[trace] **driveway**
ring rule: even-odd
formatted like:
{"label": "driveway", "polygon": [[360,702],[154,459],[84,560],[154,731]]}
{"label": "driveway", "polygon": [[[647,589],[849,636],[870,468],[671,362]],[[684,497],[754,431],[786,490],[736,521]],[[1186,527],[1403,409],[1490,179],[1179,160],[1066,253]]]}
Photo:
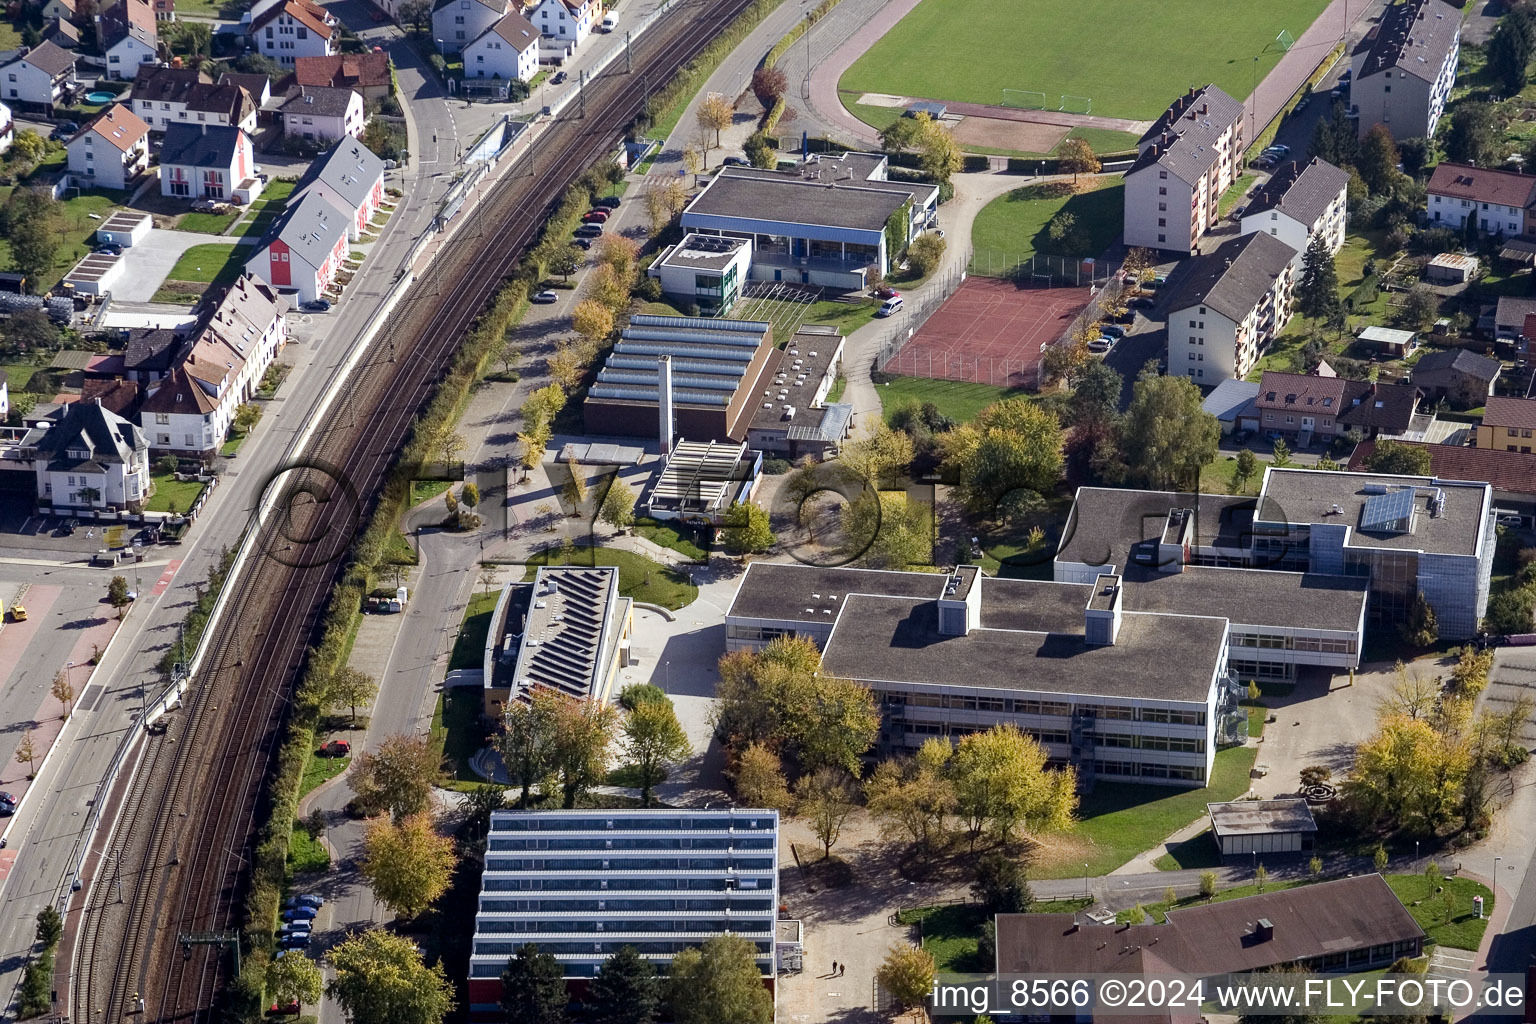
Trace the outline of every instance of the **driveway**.
{"label": "driveway", "polygon": [[[1289,696],[1267,698],[1273,718],[1260,742],[1256,763],[1269,766],[1267,776],[1253,780],[1253,790],[1263,798],[1296,793],[1299,783],[1299,772],[1304,767],[1321,764],[1331,767],[1336,781],[1348,770],[1356,744],[1375,732],[1379,704],[1391,691],[1396,679],[1393,665],[1384,663],[1363,664],[1352,681],[1347,673],[1334,675],[1323,669],[1305,669]],[[1409,671],[1432,676],[1444,670],[1433,661],[1426,660],[1410,664]]]}
{"label": "driveway", "polygon": [[124,250],[124,258],[127,262],[127,273],[120,284],[112,289],[113,299],[134,302],[148,302],[166,279],[178,260],[192,247],[203,244],[254,244],[255,239],[233,239],[219,235],[154,228],[140,242]]}

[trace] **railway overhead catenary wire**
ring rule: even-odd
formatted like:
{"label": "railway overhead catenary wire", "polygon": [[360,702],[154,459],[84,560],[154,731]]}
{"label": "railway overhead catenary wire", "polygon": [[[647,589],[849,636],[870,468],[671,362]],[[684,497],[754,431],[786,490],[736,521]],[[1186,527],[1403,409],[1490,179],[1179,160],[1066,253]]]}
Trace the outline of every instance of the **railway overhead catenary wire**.
{"label": "railway overhead catenary wire", "polygon": [[[612,148],[651,90],[705,47],[751,0],[684,0],[634,44],[631,71],[618,64],[586,84],[585,104],[572,106],[486,196],[476,212],[477,231],[461,230],[406,295],[345,387],[348,417],[333,416],[267,487],[274,511],[259,528],[252,554],[227,582],[226,608],[210,626],[204,656],[180,710],[164,735],[148,737],[139,767],[123,785],[120,812],[102,825],[109,856],[100,858],[96,880],[71,905],[80,925],[67,990],[76,1021],[195,1021],[219,1020],[215,996],[231,979],[232,962],[217,946],[180,947],[178,935],[238,929],[262,787],[279,747],[283,712],[348,547],[414,420],[444,374],[462,335],[531,242],[566,185]],[[146,1010],[136,1014],[135,997],[143,997]]]}

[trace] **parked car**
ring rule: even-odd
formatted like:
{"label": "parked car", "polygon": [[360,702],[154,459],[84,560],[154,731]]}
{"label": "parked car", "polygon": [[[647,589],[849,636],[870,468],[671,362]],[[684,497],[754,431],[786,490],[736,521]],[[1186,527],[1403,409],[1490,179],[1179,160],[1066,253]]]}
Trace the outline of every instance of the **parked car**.
{"label": "parked car", "polygon": [[312,930],[312,925],[310,921],[304,921],[300,922],[292,922],[282,925],[278,930],[279,936],[305,935],[306,939]]}
{"label": "parked car", "polygon": [[287,898],[284,904],[284,908],[291,908],[301,906],[306,906],[314,908],[318,908],[324,905],[325,900],[321,896],[310,894],[301,894]]}
{"label": "parked car", "polygon": [[574,233],[577,238],[593,238],[600,237],[603,233],[603,229],[600,224],[586,223],[577,228]]}
{"label": "parked car", "polygon": [[1095,353],[1107,353],[1111,347],[1111,343],[1106,339],[1101,337],[1094,340],[1088,343],[1089,351]]}
{"label": "parked car", "polygon": [[1131,299],[1128,304],[1132,309],[1149,310],[1153,308],[1154,302],[1150,297],[1140,296]]}
{"label": "parked car", "polygon": [[594,204],[598,207],[612,210],[618,208],[621,204],[621,199],[616,196],[608,196],[597,199]]}
{"label": "parked car", "polygon": [[590,238],[580,237],[573,238],[572,244],[584,250],[590,250],[592,246],[592,242]]}
{"label": "parked car", "polygon": [[280,938],[279,944],[282,949],[302,949],[308,946],[311,938],[311,933],[307,932],[287,934]]}
{"label": "parked car", "polygon": [[1311,94],[1304,94],[1292,109],[1292,115],[1298,114],[1305,110],[1310,103]]}
{"label": "parked car", "polygon": [[559,85],[564,83],[567,79],[566,71],[557,71],[551,80],[551,85]]}
{"label": "parked car", "polygon": [[301,922],[311,922],[317,915],[318,911],[315,907],[300,905],[283,911],[281,918],[284,922],[296,923]]}
{"label": "parked car", "polygon": [[17,806],[17,800],[15,796],[8,792],[0,792],[0,816],[9,816],[14,814]]}
{"label": "parked car", "polygon": [[[300,1014],[301,1008],[298,999],[291,999],[286,1002],[274,1002],[267,1011],[268,1016],[295,1016]],[[382,12],[374,12],[377,16],[382,17]]]}
{"label": "parked car", "polygon": [[600,208],[591,210],[582,216],[583,223],[591,223],[604,224],[610,215],[609,210]]}
{"label": "parked car", "polygon": [[722,162],[724,166],[750,166],[750,161],[743,157],[733,156],[726,156]]}
{"label": "parked car", "polygon": [[900,297],[900,293],[893,287],[888,284],[882,284],[874,289],[873,296],[883,300]]}
{"label": "parked car", "polygon": [[903,306],[903,299],[898,295],[886,299],[877,311],[875,315],[882,318],[891,316],[900,311]]}
{"label": "parked car", "polygon": [[1283,157],[1288,157],[1292,151],[1287,145],[1281,144],[1275,144],[1266,148],[1263,152],[1268,153],[1275,153]]}
{"label": "parked car", "polygon": [[533,296],[531,301],[536,304],[552,304],[558,301],[558,296],[555,291],[546,289],[539,292]]}
{"label": "parked car", "polygon": [[330,757],[344,757],[350,754],[350,743],[345,740],[332,740],[321,747],[318,752],[321,756]]}
{"label": "parked car", "polygon": [[1126,332],[1125,328],[1117,324],[1105,324],[1100,327],[1100,331],[1102,335],[1113,340],[1117,340],[1125,336]]}
{"label": "parked car", "polygon": [[201,199],[191,203],[191,211],[196,212],[211,213],[218,214],[227,212],[228,206],[223,202],[210,199]]}
{"label": "parked car", "polygon": [[98,254],[116,255],[120,256],[122,253],[122,247],[116,243],[108,243],[97,246],[93,251]]}
{"label": "parked car", "polygon": [[63,536],[72,536],[75,532],[78,526],[78,520],[74,518],[66,518],[59,526],[57,530],[58,535]]}
{"label": "parked car", "polygon": [[49,137],[55,140],[66,140],[80,131],[80,126],[77,122],[71,121],[59,122]]}
{"label": "parked car", "polygon": [[322,299],[316,299],[301,304],[301,309],[310,312],[327,312],[331,308],[331,304],[328,300]]}

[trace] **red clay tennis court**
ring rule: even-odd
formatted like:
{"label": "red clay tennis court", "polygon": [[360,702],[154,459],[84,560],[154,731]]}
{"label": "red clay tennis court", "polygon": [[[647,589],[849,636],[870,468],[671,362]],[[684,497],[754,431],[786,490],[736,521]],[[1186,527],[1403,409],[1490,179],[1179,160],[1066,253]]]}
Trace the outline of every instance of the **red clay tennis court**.
{"label": "red clay tennis court", "polygon": [[930,317],[882,369],[890,374],[976,382],[1003,387],[1036,386],[1041,348],[1063,335],[1091,299],[1090,288],[1021,288],[1009,280],[971,276]]}

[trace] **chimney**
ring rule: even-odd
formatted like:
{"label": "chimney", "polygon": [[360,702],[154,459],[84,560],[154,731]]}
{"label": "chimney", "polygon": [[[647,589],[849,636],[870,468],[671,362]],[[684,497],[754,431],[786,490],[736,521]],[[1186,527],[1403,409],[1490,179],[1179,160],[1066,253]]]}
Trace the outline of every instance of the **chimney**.
{"label": "chimney", "polygon": [[674,427],[674,403],[672,373],[670,355],[658,355],[658,399],[659,421],[659,439],[661,455],[669,455]]}
{"label": "chimney", "polygon": [[1267,942],[1272,940],[1274,936],[1274,927],[1271,921],[1266,918],[1260,918],[1256,923],[1253,933],[1254,941],[1261,942]]}
{"label": "chimney", "polygon": [[1118,575],[1104,574],[1097,577],[1085,611],[1085,643],[1094,646],[1114,646],[1122,619],[1122,600],[1121,579]]}
{"label": "chimney", "polygon": [[1202,116],[1206,116],[1208,113],[1208,103],[1202,103],[1200,107],[1199,114]]}

